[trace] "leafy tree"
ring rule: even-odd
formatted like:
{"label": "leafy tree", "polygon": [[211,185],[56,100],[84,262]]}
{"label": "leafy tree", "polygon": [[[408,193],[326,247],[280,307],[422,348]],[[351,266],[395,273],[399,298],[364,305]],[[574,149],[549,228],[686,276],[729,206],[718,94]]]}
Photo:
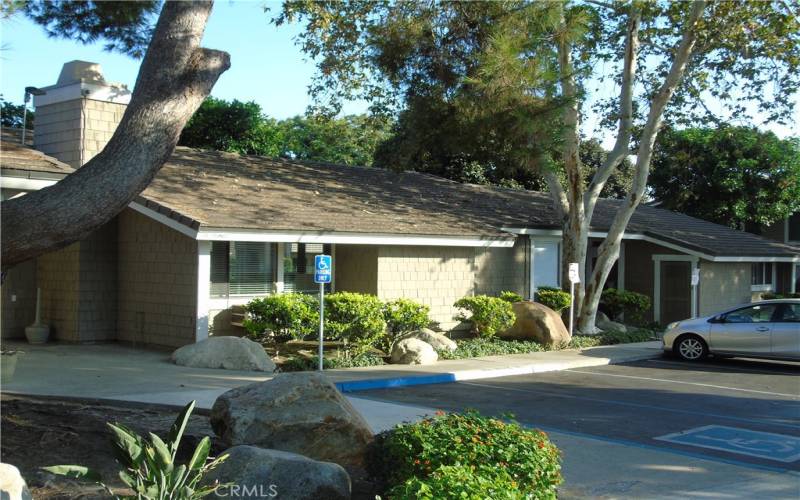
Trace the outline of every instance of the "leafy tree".
{"label": "leafy tree", "polygon": [[698,128],[679,130],[665,130],[660,135],[653,155],[653,171],[649,180],[653,196],[666,208],[736,228],[749,228],[771,224],[800,209],[800,138],[781,140],[771,132],[762,132],[753,127],[723,126],[719,128]]}
{"label": "leafy tree", "polygon": [[137,58],[142,58],[153,35],[155,18],[161,7],[161,0],[114,1],[36,0],[18,1],[3,1],[1,12],[6,16],[19,12],[44,28],[45,32],[51,37],[70,39],[86,44],[102,41],[106,50],[124,53]]}
{"label": "leafy tree", "polygon": [[228,101],[211,97],[204,102],[183,130],[179,144],[192,147],[248,154],[355,165],[371,165],[375,147],[388,136],[388,119],[364,115],[352,115],[339,118],[324,116],[299,116],[279,121],[263,115],[261,107],[255,102]]}
{"label": "leafy tree", "polygon": [[24,114],[24,105],[15,105],[0,98],[0,124],[4,127],[22,128],[23,115],[25,116],[26,126],[29,130],[32,129],[33,125],[34,111],[28,110],[27,115]]}
{"label": "leafy tree", "polygon": [[[744,118],[751,103],[771,120],[786,121],[792,116],[793,96],[800,87],[800,29],[795,2],[618,2],[614,3],[531,0],[499,2],[286,2],[275,22],[304,21],[307,26],[299,41],[304,51],[317,59],[319,71],[311,90],[322,107],[335,110],[341,98],[368,98],[378,110],[413,109],[419,95],[454,104],[478,118],[492,121],[496,117],[510,121],[509,136],[520,165],[544,177],[556,211],[562,219],[562,262],[585,263],[589,230],[597,200],[625,158],[635,153],[631,184],[601,246],[592,276],[577,286],[578,328],[585,332],[595,331],[594,319],[603,286],[619,254],[620,243],[629,220],[645,195],[655,140],[664,121],[676,123],[704,122],[716,118],[704,101],[714,99],[731,117]],[[617,138],[601,165],[589,175],[581,157],[580,118],[592,107],[606,117],[601,124]],[[619,93],[609,98],[592,90],[614,87]]]}
{"label": "leafy tree", "polygon": [[[184,126],[209,93],[219,77],[230,65],[228,53],[204,48],[200,44],[213,3],[209,1],[165,2],[149,42],[128,107],[113,136],[102,152],[73,173],[47,189],[4,201],[0,205],[3,214],[2,263],[3,275],[12,266],[84,238],[106,223],[126,207],[148,184],[172,153]],[[43,10],[37,21],[60,36],[87,42],[100,38],[107,40],[110,48],[136,53],[135,34],[145,32],[144,23],[137,22],[146,16],[142,6],[130,8],[139,12],[139,16],[115,18],[113,25],[101,30],[102,24],[93,24],[91,13],[111,12],[110,17],[126,10],[127,3],[120,3],[118,11],[102,2],[54,2],[32,1],[30,7],[41,6]],[[82,8],[90,9],[79,16],[75,11]],[[3,3],[3,15],[10,14]],[[28,3],[18,8],[27,9]]]}

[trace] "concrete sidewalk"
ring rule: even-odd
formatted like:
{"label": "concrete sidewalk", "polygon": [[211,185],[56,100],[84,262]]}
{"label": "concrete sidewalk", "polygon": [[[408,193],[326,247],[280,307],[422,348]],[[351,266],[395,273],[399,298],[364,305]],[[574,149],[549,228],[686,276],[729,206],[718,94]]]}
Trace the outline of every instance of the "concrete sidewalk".
{"label": "concrete sidewalk", "polygon": [[[199,408],[210,409],[217,397],[228,390],[242,385],[267,380],[273,376],[256,372],[193,368],[178,366],[169,361],[169,352],[141,349],[115,344],[85,345],[58,344],[32,345],[5,341],[4,346],[24,351],[18,358],[16,372],[11,382],[4,384],[1,391],[11,393],[113,400],[182,406],[195,399]],[[440,383],[534,373],[647,359],[660,355],[660,342],[644,343],[517,355],[485,357],[467,360],[442,361],[433,365],[387,365],[375,367],[331,370],[324,372],[343,392],[431,383]],[[357,398],[350,398],[376,430],[388,428],[399,422],[418,418],[427,413],[427,409],[398,409],[396,405]]]}

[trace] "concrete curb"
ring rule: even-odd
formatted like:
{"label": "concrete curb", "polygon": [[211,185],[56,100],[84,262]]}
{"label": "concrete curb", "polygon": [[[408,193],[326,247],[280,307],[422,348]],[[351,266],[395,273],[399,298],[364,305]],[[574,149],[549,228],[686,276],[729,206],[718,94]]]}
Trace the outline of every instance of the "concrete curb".
{"label": "concrete curb", "polygon": [[465,370],[435,374],[360,380],[344,381],[334,383],[341,393],[349,393],[368,390],[396,388],[423,385],[449,383],[461,381],[486,379],[540,373],[585,367],[600,366],[645,360],[660,356],[662,352],[658,350],[652,353],[636,353],[628,355],[619,355],[612,358],[593,358],[587,357],[572,361],[530,363],[512,367],[475,370]]}

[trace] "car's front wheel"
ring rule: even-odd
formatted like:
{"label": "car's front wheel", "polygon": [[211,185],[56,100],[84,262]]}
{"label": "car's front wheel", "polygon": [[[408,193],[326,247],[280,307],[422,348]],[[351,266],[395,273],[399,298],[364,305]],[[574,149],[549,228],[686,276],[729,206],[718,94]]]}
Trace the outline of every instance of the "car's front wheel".
{"label": "car's front wheel", "polygon": [[682,359],[688,361],[698,361],[708,357],[708,347],[703,339],[696,335],[684,335],[677,339],[673,351]]}

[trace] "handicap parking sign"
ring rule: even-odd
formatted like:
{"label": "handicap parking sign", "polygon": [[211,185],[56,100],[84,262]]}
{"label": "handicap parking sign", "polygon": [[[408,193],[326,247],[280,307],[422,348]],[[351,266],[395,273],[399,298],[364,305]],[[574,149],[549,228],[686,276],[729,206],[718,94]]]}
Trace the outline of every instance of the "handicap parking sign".
{"label": "handicap parking sign", "polygon": [[315,255],[315,270],[314,279],[315,283],[330,283],[332,276],[332,259],[330,255]]}

